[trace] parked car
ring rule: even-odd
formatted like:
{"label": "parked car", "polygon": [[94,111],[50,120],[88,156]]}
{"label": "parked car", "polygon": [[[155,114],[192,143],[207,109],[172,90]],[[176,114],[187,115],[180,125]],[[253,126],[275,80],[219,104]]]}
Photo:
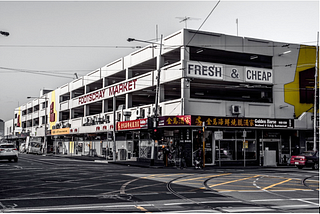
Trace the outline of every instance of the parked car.
{"label": "parked car", "polygon": [[30,142],[29,147],[28,146],[26,153],[27,151],[27,154],[31,153],[32,154],[42,154],[42,148],[41,148],[42,146],[40,142]]}
{"label": "parked car", "polygon": [[292,156],[290,160],[290,165],[294,165],[300,169],[301,169],[304,167],[311,167],[318,170],[319,168],[319,152],[317,151],[305,151],[298,155]]}
{"label": "parked car", "polygon": [[8,161],[10,161],[14,160],[16,163],[18,160],[18,151],[14,144],[10,143],[1,143],[0,146],[0,159],[8,159]]}

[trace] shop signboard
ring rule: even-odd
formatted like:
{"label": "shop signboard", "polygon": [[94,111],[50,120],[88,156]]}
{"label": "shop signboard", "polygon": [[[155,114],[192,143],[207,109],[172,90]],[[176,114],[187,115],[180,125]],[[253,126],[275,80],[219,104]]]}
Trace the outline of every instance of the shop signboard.
{"label": "shop signboard", "polygon": [[221,131],[216,131],[215,130],[214,135],[215,140],[219,140],[223,139],[223,132]]}
{"label": "shop signboard", "polygon": [[183,125],[191,126],[191,115],[178,115],[176,116],[167,116],[159,117],[159,121],[158,126],[185,126]]}
{"label": "shop signboard", "polygon": [[196,78],[210,79],[217,80],[223,80],[224,74],[224,66],[220,64],[203,62],[199,62],[191,61],[193,62],[188,62],[187,67],[186,75],[187,77]]}
{"label": "shop signboard", "polygon": [[70,134],[70,128],[62,128],[60,129],[55,129],[51,130],[51,135],[59,135]]}
{"label": "shop signboard", "polygon": [[179,115],[177,116],[167,116],[159,117],[159,121],[158,125],[159,127],[168,126],[202,126],[203,122],[205,122],[205,126],[222,127],[231,127],[254,128],[294,128],[294,123],[293,119],[279,119],[257,118],[249,118],[227,117],[203,116]]}
{"label": "shop signboard", "polygon": [[228,127],[237,127],[268,128],[294,128],[294,123],[293,119],[279,119],[257,118],[242,118],[224,117],[204,116],[192,116],[191,120],[191,124],[193,125],[202,126],[202,122],[204,121],[205,122],[205,126],[212,126],[221,127],[219,126]]}
{"label": "shop signboard", "polygon": [[116,125],[117,131],[120,131],[127,130],[140,129],[144,129],[148,128],[148,118],[143,118],[145,119],[140,119],[128,121],[125,121],[117,122],[117,127]]}

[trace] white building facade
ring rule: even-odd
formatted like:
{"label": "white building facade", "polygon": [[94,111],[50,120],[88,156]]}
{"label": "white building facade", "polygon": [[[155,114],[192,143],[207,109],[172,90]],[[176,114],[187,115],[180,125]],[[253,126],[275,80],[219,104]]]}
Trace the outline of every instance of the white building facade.
{"label": "white building facade", "polygon": [[[272,163],[280,164],[285,162],[285,158],[299,151],[313,149],[313,110],[314,85],[304,80],[314,77],[315,67],[316,47],[291,44],[205,32],[184,29],[163,38],[161,42],[151,44],[52,91],[41,91],[40,96],[14,110],[14,123],[11,135],[20,140],[27,137],[40,138],[46,137],[50,151],[56,154],[110,156],[115,148],[118,160],[147,160],[151,158],[153,145],[155,161],[163,161],[162,145],[175,149],[176,160],[184,156],[188,166],[192,165],[193,152],[205,146],[205,163],[209,165],[220,164],[248,164],[257,165],[265,162],[262,158],[271,150],[276,154]],[[157,127],[163,134],[162,138],[155,142],[149,137],[152,129],[151,120],[154,115],[158,69],[160,69],[160,81],[158,105],[158,122]],[[205,124],[205,133],[200,131]]]}

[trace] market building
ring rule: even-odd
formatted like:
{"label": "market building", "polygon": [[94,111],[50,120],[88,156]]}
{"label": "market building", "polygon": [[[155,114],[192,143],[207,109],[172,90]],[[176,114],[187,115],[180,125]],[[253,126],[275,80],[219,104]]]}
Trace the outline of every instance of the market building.
{"label": "market building", "polygon": [[[163,161],[163,146],[171,149],[174,161],[184,158],[188,166],[193,165],[193,154],[199,149],[205,148],[205,165],[243,165],[274,165],[286,163],[286,159],[292,155],[319,146],[318,138],[314,144],[314,119],[313,115],[316,61],[316,47],[297,44],[293,44],[186,29],[183,29],[110,63],[52,91],[40,91],[40,96],[15,109],[11,133],[4,133],[14,139],[38,138],[47,143],[48,151],[56,154],[77,155],[103,155],[111,157],[115,150],[117,160],[156,161]],[[161,136],[156,141],[152,139],[155,129]],[[155,128],[153,118],[158,118]]]}

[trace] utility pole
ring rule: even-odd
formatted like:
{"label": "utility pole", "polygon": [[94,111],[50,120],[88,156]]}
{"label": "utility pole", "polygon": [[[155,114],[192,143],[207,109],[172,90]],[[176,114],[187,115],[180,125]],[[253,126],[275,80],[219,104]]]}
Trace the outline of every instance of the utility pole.
{"label": "utility pole", "polygon": [[[314,129],[314,141],[313,150],[315,151],[317,150],[316,146],[317,138],[317,104],[317,100],[320,100],[316,98],[318,97],[317,93],[318,77],[318,67],[319,59],[318,61],[319,54],[318,56],[319,48],[319,31],[317,34],[317,40],[316,57],[315,74],[315,78],[314,95]],[[320,122],[320,117],[319,119],[319,124]],[[319,95],[320,97],[320,93],[319,91]]]}
{"label": "utility pole", "polygon": [[[157,62],[157,83],[156,87],[155,104],[155,108],[153,122],[153,129],[157,129],[158,123],[158,103],[159,99],[160,83],[161,65],[161,61],[162,45],[163,35],[161,35],[160,38],[160,48],[158,57]],[[152,140],[151,156],[151,160],[150,165],[153,166],[154,164],[154,156],[155,144],[155,140]]]}
{"label": "utility pole", "polygon": [[114,92],[113,101],[113,161],[116,161],[116,133],[115,135],[116,127],[116,99],[115,94]]}

